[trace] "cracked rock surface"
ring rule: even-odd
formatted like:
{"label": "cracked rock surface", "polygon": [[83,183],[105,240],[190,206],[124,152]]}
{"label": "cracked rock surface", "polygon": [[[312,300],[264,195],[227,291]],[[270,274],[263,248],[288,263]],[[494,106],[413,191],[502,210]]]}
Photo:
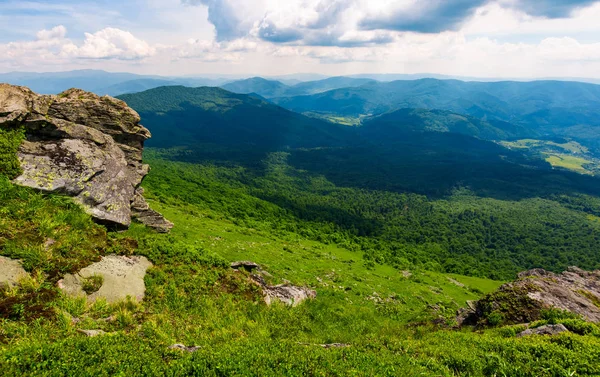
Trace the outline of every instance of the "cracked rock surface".
{"label": "cracked rock surface", "polygon": [[[62,193],[73,197],[99,222],[124,228],[130,225],[133,212],[140,222],[150,219],[150,226],[159,222],[158,231],[168,231],[173,225],[148,207],[143,198],[137,198],[139,185],[150,169],[142,161],[143,143],[151,136],[149,131],[139,124],[140,116],[122,101],[108,96],[101,97],[78,89],[70,89],[58,95],[38,95],[27,88],[0,83],[0,127],[24,127],[26,134],[26,139],[19,149],[18,156],[23,173],[13,181],[17,184],[48,192]],[[132,211],[134,201],[136,208]]]}

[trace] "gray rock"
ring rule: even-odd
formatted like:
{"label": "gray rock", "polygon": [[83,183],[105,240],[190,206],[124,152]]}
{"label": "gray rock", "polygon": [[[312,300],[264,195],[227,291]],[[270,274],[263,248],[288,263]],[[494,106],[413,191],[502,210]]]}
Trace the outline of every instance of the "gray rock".
{"label": "gray rock", "polygon": [[254,262],[248,261],[237,261],[231,263],[230,267],[234,269],[244,269],[250,272],[256,269],[261,270],[260,265]]}
{"label": "gray rock", "polygon": [[78,329],[77,331],[87,336],[88,337],[94,337],[104,335],[106,334],[106,332],[102,330],[88,330]]}
{"label": "gray rock", "polygon": [[175,344],[168,347],[168,349],[174,350],[178,350],[191,353],[198,351],[201,347],[197,346],[186,346],[182,344]]}
{"label": "gray rock", "polygon": [[[110,255],[102,258],[100,262],[95,263],[83,269],[76,274],[67,274],[63,279],[58,282],[58,287],[71,296],[87,296],[89,301],[94,301],[100,298],[104,298],[107,302],[111,303],[123,300],[129,297],[140,302],[144,298],[145,290],[144,279],[147,269],[153,265],[143,256],[135,256],[131,257]],[[103,276],[103,283],[99,290],[89,295],[84,292],[83,287],[84,279],[95,275]]]}
{"label": "gray rock", "polygon": [[275,299],[290,306],[295,306],[308,299],[315,298],[317,294],[314,290],[304,287],[294,286],[288,283],[274,286],[272,286],[266,283],[262,275],[253,274],[251,277],[254,282],[261,286],[264,296],[265,303],[270,306]]}
{"label": "gray rock", "polygon": [[279,285],[275,286],[269,286],[263,287],[263,291],[265,294],[265,301],[269,306],[273,300],[278,300],[290,306],[295,306],[308,299],[316,297],[316,291],[304,287],[300,287],[289,285]]}
{"label": "gray rock", "polygon": [[303,343],[299,343],[297,344],[308,346],[318,346],[326,349],[335,348],[346,348],[351,346],[350,344],[338,343],[321,344]]}
{"label": "gray rock", "polygon": [[20,261],[11,259],[0,255],[0,287],[4,285],[13,286],[17,284],[19,280],[30,275],[23,269]]}
{"label": "gray rock", "polygon": [[158,233],[167,233],[174,227],[173,223],[167,220],[159,213],[151,209],[143,196],[143,188],[140,187],[135,190],[134,198],[131,205],[132,218],[145,225],[156,230]]}
{"label": "gray rock", "polygon": [[536,328],[526,330],[518,334],[517,337],[521,337],[533,335],[555,335],[559,334],[563,332],[568,332],[568,330],[565,326],[561,324],[555,325],[546,325]]}
{"label": "gray rock", "polygon": [[0,126],[22,126],[26,131],[26,139],[19,148],[18,156],[23,173],[13,181],[17,184],[48,192],[58,192],[74,197],[90,215],[100,222],[125,228],[130,225],[132,214],[132,203],[136,203],[135,215],[142,222],[148,221],[160,230],[168,230],[172,224],[159,221],[160,214],[148,209],[140,211],[143,199],[136,198],[136,191],[149,169],[142,161],[143,142],[150,137],[150,132],[139,124],[140,116],[122,101],[108,96],[101,97],[78,89],[70,89],[58,95],[38,95],[26,88],[0,83]]}

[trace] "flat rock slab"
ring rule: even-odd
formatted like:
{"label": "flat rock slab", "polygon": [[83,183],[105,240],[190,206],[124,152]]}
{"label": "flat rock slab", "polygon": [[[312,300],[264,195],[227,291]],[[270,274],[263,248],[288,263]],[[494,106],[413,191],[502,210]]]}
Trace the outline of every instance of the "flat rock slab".
{"label": "flat rock slab", "polygon": [[26,272],[23,268],[20,261],[11,259],[0,255],[0,286],[6,285],[13,286],[17,284],[19,280],[30,275]]}
{"label": "flat rock slab", "polygon": [[[69,295],[80,297],[87,296],[88,300],[93,301],[103,297],[107,302],[112,303],[126,299],[128,297],[140,301],[144,298],[145,290],[144,278],[147,270],[153,265],[148,259],[142,256],[134,256],[130,257],[113,255],[103,257],[101,261],[93,264],[83,269],[74,275],[68,274],[58,283],[60,288]],[[102,276],[103,282],[99,290],[88,295],[84,291],[82,287],[85,279],[92,276]]]}

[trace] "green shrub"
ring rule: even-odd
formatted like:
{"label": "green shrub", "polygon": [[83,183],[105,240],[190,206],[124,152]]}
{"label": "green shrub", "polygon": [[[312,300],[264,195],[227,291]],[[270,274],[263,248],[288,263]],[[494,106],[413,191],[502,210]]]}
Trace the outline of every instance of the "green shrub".
{"label": "green shrub", "polygon": [[83,277],[82,284],[82,288],[88,295],[98,291],[101,287],[104,281],[104,280],[103,276],[99,275],[92,275],[92,276],[84,278]]}
{"label": "green shrub", "polygon": [[11,179],[15,178],[22,173],[21,167],[16,154],[18,149],[24,138],[24,131],[21,129],[8,129],[0,128],[0,175],[4,175]]}

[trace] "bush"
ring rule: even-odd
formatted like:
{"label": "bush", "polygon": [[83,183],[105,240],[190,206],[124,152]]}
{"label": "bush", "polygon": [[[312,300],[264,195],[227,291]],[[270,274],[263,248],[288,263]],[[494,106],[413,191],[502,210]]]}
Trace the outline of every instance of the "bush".
{"label": "bush", "polygon": [[22,173],[21,167],[16,155],[18,149],[24,138],[24,131],[21,129],[6,129],[0,128],[0,175],[4,175],[11,179],[15,178]]}

